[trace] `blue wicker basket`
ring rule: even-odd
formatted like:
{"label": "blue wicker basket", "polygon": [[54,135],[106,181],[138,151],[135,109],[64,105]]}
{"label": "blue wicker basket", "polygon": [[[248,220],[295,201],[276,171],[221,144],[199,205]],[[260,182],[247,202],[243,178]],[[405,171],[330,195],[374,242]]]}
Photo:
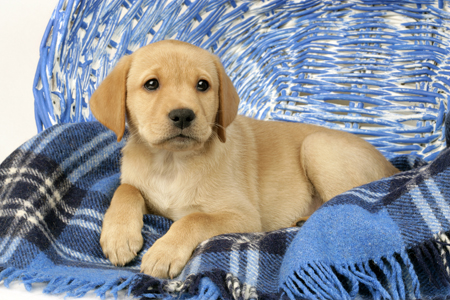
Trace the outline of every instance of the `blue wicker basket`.
{"label": "blue wicker basket", "polygon": [[57,123],[93,121],[88,102],[91,94],[120,58],[147,44],[164,39],[179,39],[202,47],[220,56],[241,97],[239,113],[259,119],[313,123],[362,135],[389,158],[401,153],[414,153],[428,160],[433,159],[445,145],[444,123],[450,86],[449,41],[450,14],[448,1],[418,0],[394,1],[339,1],[305,0],[301,1],[175,0],[60,0],[47,27],[40,50],[41,56],[34,84],[36,122],[39,131]]}

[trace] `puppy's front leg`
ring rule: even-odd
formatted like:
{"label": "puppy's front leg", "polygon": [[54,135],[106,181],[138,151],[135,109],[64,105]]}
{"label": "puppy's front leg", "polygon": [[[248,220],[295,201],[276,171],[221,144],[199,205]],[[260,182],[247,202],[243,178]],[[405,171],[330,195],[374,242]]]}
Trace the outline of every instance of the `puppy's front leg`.
{"label": "puppy's front leg", "polygon": [[139,190],[132,186],[127,184],[121,184],[115,192],[109,208],[104,217],[100,241],[102,249],[106,257],[115,265],[119,265],[123,266],[134,258],[143,245],[142,229],[143,225],[143,216],[147,211],[144,199]]}
{"label": "puppy's front leg", "polygon": [[188,215],[173,223],[171,227],[167,233],[153,244],[143,258],[141,268],[141,272],[145,273],[152,276],[162,278],[173,278],[179,274],[187,263],[198,244],[205,240],[214,236],[226,233],[260,231],[261,227],[259,219],[251,220],[237,213],[232,212],[204,213],[197,212]]}

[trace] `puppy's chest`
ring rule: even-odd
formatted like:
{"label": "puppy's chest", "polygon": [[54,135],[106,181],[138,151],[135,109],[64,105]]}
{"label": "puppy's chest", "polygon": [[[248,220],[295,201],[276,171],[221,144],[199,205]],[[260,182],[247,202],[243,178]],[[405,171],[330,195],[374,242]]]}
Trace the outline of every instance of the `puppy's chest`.
{"label": "puppy's chest", "polygon": [[201,206],[199,203],[199,192],[202,188],[196,177],[191,174],[177,170],[161,174],[161,173],[150,170],[135,173],[128,176],[127,180],[133,185],[140,190],[144,197],[149,208],[155,213],[164,216],[173,220],[177,220],[188,214],[201,210]]}

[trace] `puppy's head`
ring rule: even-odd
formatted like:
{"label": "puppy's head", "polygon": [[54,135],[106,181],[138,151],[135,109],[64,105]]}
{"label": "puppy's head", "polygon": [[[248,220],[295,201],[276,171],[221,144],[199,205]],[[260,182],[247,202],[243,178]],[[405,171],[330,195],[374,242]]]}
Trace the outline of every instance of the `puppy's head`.
{"label": "puppy's head", "polygon": [[226,142],[225,128],[232,123],[237,114],[239,99],[237,93],[218,58],[207,51],[187,43],[171,40],[154,43],[141,48],[131,55],[122,58],[93,94],[90,101],[90,108],[97,120],[116,133],[119,142],[122,138],[125,128],[125,115],[127,117],[131,133],[139,135],[140,140],[146,141],[151,147],[174,151],[194,150],[201,148],[207,140],[217,135],[221,142]]}

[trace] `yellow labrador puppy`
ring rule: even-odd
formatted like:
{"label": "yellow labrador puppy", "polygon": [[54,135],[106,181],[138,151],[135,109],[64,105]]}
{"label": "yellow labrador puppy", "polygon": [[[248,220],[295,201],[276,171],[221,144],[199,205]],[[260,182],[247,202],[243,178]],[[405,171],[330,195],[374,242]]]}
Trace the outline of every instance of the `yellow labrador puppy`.
{"label": "yellow labrador puppy", "polygon": [[205,50],[184,42],[167,40],[145,46],[129,56],[123,57],[92,95],[90,107],[97,120],[116,133],[118,140],[122,139],[127,119],[130,135],[124,148],[121,164],[121,184],[116,191],[104,218],[100,242],[105,255],[114,265],[124,265],[133,259],[143,246],[142,228],[144,214],[151,213],[162,215],[175,221],[168,232],[153,245],[143,257],[141,271],[152,276],[166,278],[178,275],[199,243],[214,236],[227,233],[269,231],[289,226],[302,217],[311,215],[319,206],[333,197],[352,188],[399,172],[376,149],[367,142],[351,134],[312,125],[280,122],[260,121],[237,115],[239,97],[218,58]]}

